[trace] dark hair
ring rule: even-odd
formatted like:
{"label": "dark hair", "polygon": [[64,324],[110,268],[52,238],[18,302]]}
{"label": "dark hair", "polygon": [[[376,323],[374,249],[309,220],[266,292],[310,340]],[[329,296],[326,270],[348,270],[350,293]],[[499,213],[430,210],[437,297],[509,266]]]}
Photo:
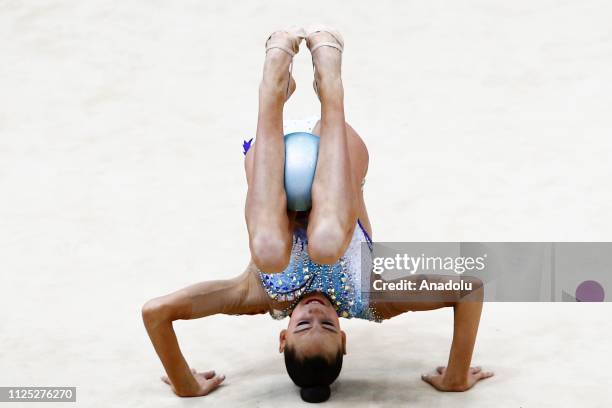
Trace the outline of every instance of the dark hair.
{"label": "dark hair", "polygon": [[298,358],[296,351],[292,347],[286,346],[284,350],[284,356],[286,369],[290,377],[295,384],[301,388],[300,395],[304,401],[313,403],[324,402],[329,398],[331,393],[330,386],[339,375],[342,367],[343,357],[342,349],[331,359],[326,358],[320,355],[312,357]]}

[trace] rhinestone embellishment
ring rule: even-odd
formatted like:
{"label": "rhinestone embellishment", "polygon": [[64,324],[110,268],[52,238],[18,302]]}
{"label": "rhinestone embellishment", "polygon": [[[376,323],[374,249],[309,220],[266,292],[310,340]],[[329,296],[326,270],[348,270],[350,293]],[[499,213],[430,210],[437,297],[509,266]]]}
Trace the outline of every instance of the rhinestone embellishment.
{"label": "rhinestone embellishment", "polygon": [[370,320],[381,321],[374,310],[364,304],[361,293],[356,291],[353,279],[359,279],[359,276],[353,277],[349,271],[350,259],[342,256],[336,264],[328,265],[318,264],[312,261],[308,255],[307,242],[302,240],[299,234],[294,239],[289,265],[283,272],[275,274],[267,274],[259,271],[261,283],[270,298],[280,302],[286,301],[291,303],[282,310],[275,310],[271,312],[272,317],[279,319],[289,316],[302,297],[308,293],[317,292],[324,294],[335,308],[338,316],[347,318],[358,317]]}

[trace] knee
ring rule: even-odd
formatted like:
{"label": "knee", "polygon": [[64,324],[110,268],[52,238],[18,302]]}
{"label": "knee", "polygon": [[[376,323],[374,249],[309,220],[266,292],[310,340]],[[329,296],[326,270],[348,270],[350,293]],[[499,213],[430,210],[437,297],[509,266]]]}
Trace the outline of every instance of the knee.
{"label": "knee", "polygon": [[308,234],[308,250],[310,258],[315,262],[321,264],[333,264],[342,256],[347,244],[349,236],[349,231],[342,227],[341,223],[331,222],[325,222],[314,227]]}
{"label": "knee", "polygon": [[270,234],[260,234],[250,239],[250,245],[251,255],[256,266],[262,271],[268,273],[277,273],[283,271],[289,263],[291,247],[290,242],[286,242],[280,237],[275,237]]}

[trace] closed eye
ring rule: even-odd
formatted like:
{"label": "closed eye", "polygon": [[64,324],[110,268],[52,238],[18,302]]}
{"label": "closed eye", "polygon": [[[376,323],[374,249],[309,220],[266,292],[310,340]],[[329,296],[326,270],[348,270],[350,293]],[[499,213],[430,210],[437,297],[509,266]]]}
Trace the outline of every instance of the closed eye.
{"label": "closed eye", "polygon": [[[296,325],[296,330],[295,328],[294,333],[298,333],[308,331],[311,327],[312,326],[307,326],[311,323],[307,320],[302,320],[304,321],[299,321]],[[325,321],[321,322],[321,324],[325,330],[327,330],[333,332],[337,332],[337,330],[334,324],[330,321]]]}
{"label": "closed eye", "polygon": [[295,328],[294,333],[304,332],[308,330],[309,330],[310,327],[308,327],[309,321],[305,320],[301,321],[299,321],[296,325],[296,330]]}
{"label": "closed eye", "polygon": [[336,332],[337,330],[334,324],[330,321],[324,321],[323,323],[322,321],[322,326],[326,329],[333,332]]}

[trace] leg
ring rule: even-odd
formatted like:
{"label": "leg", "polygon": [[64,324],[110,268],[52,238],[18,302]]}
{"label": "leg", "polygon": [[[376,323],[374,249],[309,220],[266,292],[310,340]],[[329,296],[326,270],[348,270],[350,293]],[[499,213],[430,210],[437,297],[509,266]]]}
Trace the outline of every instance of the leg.
{"label": "leg", "polygon": [[287,71],[292,58],[281,49],[270,49],[266,54],[263,76],[259,91],[259,110],[255,144],[248,152],[245,163],[248,186],[245,212],[251,255],[256,265],[262,270],[268,272],[278,272],[283,270],[289,262],[292,239],[286,208],[286,197],[284,189],[284,168],[283,111],[287,86]]}
{"label": "leg", "polygon": [[[356,221],[359,199],[359,192],[357,176],[352,169],[343,102],[343,87],[340,74],[341,54],[337,49],[329,47],[319,47],[312,56],[316,68],[317,82],[321,104],[320,143],[317,167],[312,189],[312,208],[309,220],[308,232],[309,242],[309,254],[315,262],[328,264],[335,262],[344,252],[348,246]],[[333,41],[333,37],[324,31],[313,36],[312,40]]]}
{"label": "leg", "polygon": [[[362,185],[366,177],[369,164],[369,153],[367,147],[361,137],[349,123],[346,123],[346,128],[348,152],[350,160],[351,171],[358,195],[357,211],[357,215],[368,231],[371,231],[371,229],[363,196]],[[320,135],[320,121],[318,121],[312,132],[317,135]]]}

